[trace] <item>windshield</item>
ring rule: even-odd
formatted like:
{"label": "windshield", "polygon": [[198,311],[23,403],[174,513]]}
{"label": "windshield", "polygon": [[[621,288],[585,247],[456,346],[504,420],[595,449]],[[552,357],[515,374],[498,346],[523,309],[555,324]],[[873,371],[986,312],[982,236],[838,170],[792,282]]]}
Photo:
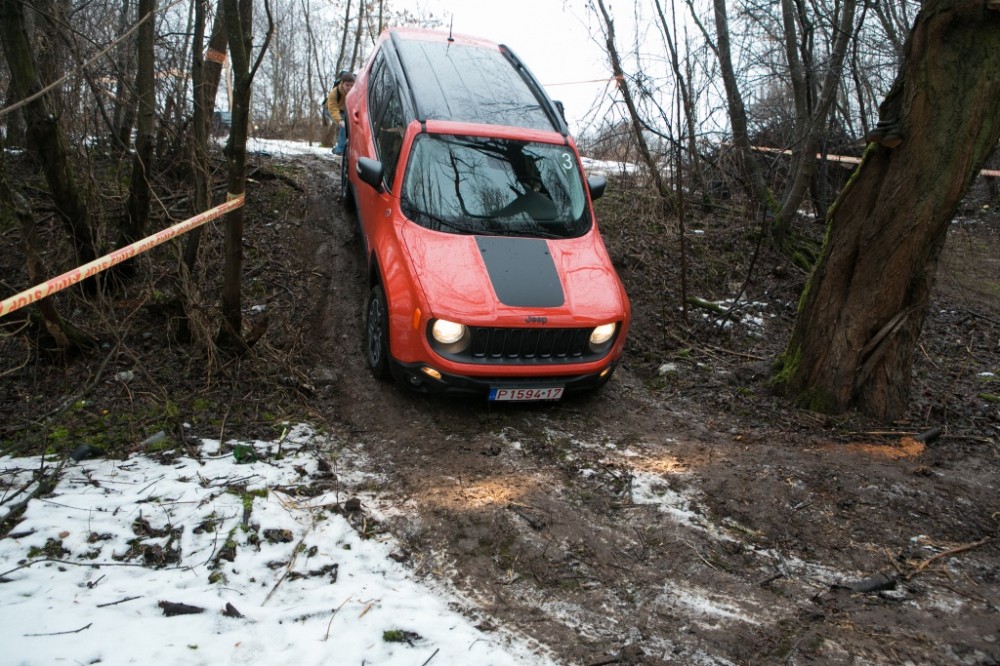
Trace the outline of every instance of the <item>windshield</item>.
{"label": "windshield", "polygon": [[590,225],[582,179],[572,150],[568,146],[492,138],[421,134],[414,142],[402,191],[403,212],[416,223],[431,229],[451,233],[558,238],[576,237],[586,233]]}

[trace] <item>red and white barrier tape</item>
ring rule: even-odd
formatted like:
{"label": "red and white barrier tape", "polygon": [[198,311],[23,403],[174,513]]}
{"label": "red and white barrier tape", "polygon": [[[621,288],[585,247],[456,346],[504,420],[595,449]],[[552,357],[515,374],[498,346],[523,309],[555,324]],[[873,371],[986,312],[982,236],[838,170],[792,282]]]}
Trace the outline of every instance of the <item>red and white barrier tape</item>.
{"label": "red and white barrier tape", "polygon": [[0,302],[0,317],[53,294],[135,256],[221,216],[243,205],[246,195],[240,194],[231,198],[225,203],[210,209],[196,216],[160,231],[150,236],[101,257],[41,284],[21,292]]}

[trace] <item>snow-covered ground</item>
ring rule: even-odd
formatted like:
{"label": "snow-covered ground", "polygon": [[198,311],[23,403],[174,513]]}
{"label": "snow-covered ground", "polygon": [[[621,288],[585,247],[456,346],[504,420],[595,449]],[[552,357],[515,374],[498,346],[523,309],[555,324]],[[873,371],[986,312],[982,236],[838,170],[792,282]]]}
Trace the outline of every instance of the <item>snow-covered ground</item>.
{"label": "snow-covered ground", "polygon": [[[323,436],[297,425],[273,442],[226,442],[202,440],[198,458],[138,453],[123,461],[101,458],[69,460],[59,473],[57,485],[29,502],[22,519],[0,543],[0,618],[3,664],[229,664],[462,664],[539,666],[552,663],[537,646],[503,631],[476,628],[484,620],[472,606],[448,590],[414,576],[402,563],[399,547],[381,531],[365,500],[346,493],[359,481],[358,472],[340,458],[331,457]],[[33,489],[45,462],[39,457],[0,459],[0,519]]]}

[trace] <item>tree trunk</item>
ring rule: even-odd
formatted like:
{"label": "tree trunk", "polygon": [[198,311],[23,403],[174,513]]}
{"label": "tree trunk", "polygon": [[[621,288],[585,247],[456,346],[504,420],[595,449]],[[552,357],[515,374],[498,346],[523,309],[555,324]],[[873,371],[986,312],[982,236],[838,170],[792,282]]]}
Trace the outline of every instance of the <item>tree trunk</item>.
{"label": "tree trunk", "polygon": [[[209,45],[207,55],[202,52],[205,36],[208,0],[195,0],[193,33],[191,74],[193,99],[192,123],[189,148],[191,159],[194,190],[193,210],[204,211],[211,207],[211,175],[208,156],[208,138],[213,109],[214,96],[218,80],[219,63],[215,65],[216,74],[214,87],[208,77],[207,62],[211,60],[223,60]],[[187,234],[179,280],[184,311],[184,315],[179,322],[177,336],[181,342],[190,342],[195,336],[195,326],[191,323],[200,302],[200,289],[194,278],[201,236],[205,226],[198,226]],[[215,20],[215,27],[223,25],[220,7]]]}
{"label": "tree trunk", "polygon": [[[37,284],[44,280],[46,275],[39,255],[35,221],[28,203],[21,194],[11,186],[7,177],[5,154],[6,148],[0,136],[0,204],[12,213],[18,219],[25,248],[25,255],[27,274],[31,284]],[[70,337],[71,328],[67,327],[50,299],[46,298],[36,301],[35,305],[41,314],[45,327],[59,348],[64,352],[69,352],[75,347]]]}
{"label": "tree trunk", "polygon": [[[251,95],[254,76],[262,58],[266,52],[273,32],[269,6],[265,1],[264,6],[268,13],[268,28],[257,60],[252,67],[250,58],[253,34],[253,0],[222,0],[226,28],[228,35],[234,79],[231,130],[224,151],[228,165],[227,190],[229,198],[245,195],[248,132]],[[244,207],[240,206],[226,215],[224,247],[225,260],[222,293],[222,324],[218,339],[219,347],[238,353],[246,349],[246,344],[242,337],[242,316],[241,299],[242,277],[242,247],[244,216]]]}
{"label": "tree trunk", "polygon": [[352,3],[351,0],[347,0],[345,4],[345,11],[341,37],[340,50],[337,57],[336,64],[336,72],[339,73],[343,66],[346,53],[347,40],[349,31],[351,7]]}
{"label": "tree trunk", "polygon": [[913,353],[921,331],[941,251],[959,202],[1000,138],[1000,12],[987,9],[983,0],[930,0],[922,7],[907,41],[905,63],[895,85],[901,92],[903,144],[893,150],[871,143],[861,165],[828,214],[828,239],[806,290],[777,382],[803,406],[835,414],[853,408],[886,421],[904,415],[909,397]]}
{"label": "tree trunk", "polygon": [[[210,173],[208,163],[208,136],[212,110],[212,105],[208,98],[209,91],[206,79],[206,60],[202,50],[204,40],[207,8],[205,0],[196,0],[192,54],[192,77],[193,107],[190,151],[192,156],[192,171],[194,190],[194,211],[203,211],[210,207]],[[189,271],[193,269],[196,260],[198,241],[191,241],[194,232],[203,228],[199,227],[191,232],[185,250],[185,264]],[[189,257],[187,253],[193,249]]]}
{"label": "tree trunk", "polygon": [[597,5],[601,13],[606,29],[606,46],[615,79],[629,113],[634,135],[642,158],[653,179],[656,190],[661,200],[669,210],[673,208],[672,194],[666,187],[656,161],[653,157],[645,140],[644,127],[630,90],[627,84],[615,42],[614,24],[602,0],[598,0]]}
{"label": "tree trunk", "polygon": [[736,159],[744,189],[753,204],[762,208],[768,204],[770,198],[766,184],[753,156],[748,131],[748,124],[746,110],[736,77],[732,59],[728,18],[725,0],[714,0],[714,15],[718,45],[717,50],[727,101],[727,108],[733,134],[733,141]]}
{"label": "tree trunk", "polygon": [[[46,82],[57,80],[63,75],[66,58],[66,40],[59,38],[65,26],[69,24],[69,15],[73,12],[68,3],[60,0],[34,0],[30,4],[33,11],[32,17],[34,21],[28,27],[35,51],[35,58],[39,79]],[[64,109],[61,86],[50,91],[52,106],[57,115],[61,115]]]}
{"label": "tree trunk", "polygon": [[[0,37],[8,66],[12,90],[17,100],[27,100],[24,112],[30,146],[36,150],[55,204],[58,214],[69,230],[79,263],[86,263],[98,258],[97,245],[86,204],[76,182],[52,97],[50,93],[35,95],[44,88],[33,56],[34,51],[28,37],[24,12],[25,4],[18,0],[0,0]],[[93,277],[84,281],[84,287],[93,292],[96,284]]]}
{"label": "tree trunk", "polygon": [[[201,51],[204,26],[205,0],[199,0],[196,12],[197,35],[194,42],[195,55],[192,62],[192,77],[194,88],[194,111],[193,150],[195,191],[195,210],[203,211],[210,207],[210,178],[207,155],[208,131],[214,111],[214,103],[220,81],[228,43],[228,39],[221,0],[218,4],[206,53],[202,56]],[[199,226],[190,232],[185,246],[184,261],[189,272],[194,273],[203,227]]]}
{"label": "tree trunk", "polygon": [[[137,36],[137,68],[135,89],[138,104],[137,129],[133,158],[129,197],[126,208],[126,218],[122,226],[123,246],[141,240],[147,227],[151,197],[150,172],[153,156],[155,108],[154,69],[154,37],[156,0],[139,0],[138,7],[140,25]],[[134,265],[125,274],[134,274]]]}
{"label": "tree trunk", "polygon": [[[247,151],[246,144],[248,138],[250,90],[248,79],[252,28],[252,0],[222,0],[224,15],[229,41],[234,80],[230,132],[224,151],[227,161],[227,195],[234,197],[245,193]],[[242,242],[244,218],[244,208],[240,207],[228,213],[225,218],[223,286],[221,307],[222,313],[222,325],[218,338],[218,346],[231,351],[238,351],[242,345],[242,309],[241,300],[242,278]]]}
{"label": "tree trunk", "polygon": [[[856,0],[845,0],[839,18],[833,49],[827,64],[825,79],[817,101],[812,102],[807,73],[801,61],[796,54],[795,27],[790,8],[784,12],[787,44],[793,87],[795,91],[797,141],[793,150],[793,169],[791,181],[772,227],[772,233],[777,247],[783,247],[795,218],[811,182],[816,166],[820,134],[825,130],[829,114],[839,87],[848,46],[853,33],[853,28]],[[783,6],[789,7],[792,0],[783,0]]]}
{"label": "tree trunk", "polygon": [[[677,87],[683,107],[683,117],[678,119],[678,123],[683,122],[686,129],[686,144],[690,167],[691,181],[696,189],[700,189],[703,184],[702,172],[697,145],[697,134],[696,124],[697,110],[694,100],[694,93],[688,82],[680,65],[678,50],[675,38],[677,17],[675,8],[672,13],[674,26],[672,31],[660,1],[656,0],[655,5],[662,33],[669,52],[671,70],[677,83]],[[678,179],[677,192],[683,191],[683,187]]]}
{"label": "tree trunk", "polygon": [[[5,142],[8,147],[25,148],[27,144],[26,128],[23,108],[8,112],[4,118]],[[9,81],[6,81],[0,93],[1,98],[5,106],[11,103],[16,97]]]}
{"label": "tree trunk", "polygon": [[[130,46],[133,39],[129,38],[129,42],[115,51],[116,65],[115,69],[116,92],[114,96],[113,141],[125,154],[131,142],[131,136],[135,121],[136,109],[129,79],[129,74],[134,69],[135,59],[135,49]],[[119,14],[117,38],[123,36],[129,28],[129,16],[131,5],[130,0],[122,0],[121,9]]]}
{"label": "tree trunk", "polygon": [[366,2],[360,2],[356,29],[354,39],[353,49],[348,68],[351,72],[355,71],[356,65],[360,58],[359,52],[366,14]]}

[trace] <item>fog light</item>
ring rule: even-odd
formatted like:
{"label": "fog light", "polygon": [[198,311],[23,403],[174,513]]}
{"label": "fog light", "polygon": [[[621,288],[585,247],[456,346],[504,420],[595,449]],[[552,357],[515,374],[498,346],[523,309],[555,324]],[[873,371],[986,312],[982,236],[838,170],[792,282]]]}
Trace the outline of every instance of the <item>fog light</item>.
{"label": "fog light", "polygon": [[432,378],[440,381],[443,378],[440,372],[432,368],[425,366],[421,367],[422,372]]}

